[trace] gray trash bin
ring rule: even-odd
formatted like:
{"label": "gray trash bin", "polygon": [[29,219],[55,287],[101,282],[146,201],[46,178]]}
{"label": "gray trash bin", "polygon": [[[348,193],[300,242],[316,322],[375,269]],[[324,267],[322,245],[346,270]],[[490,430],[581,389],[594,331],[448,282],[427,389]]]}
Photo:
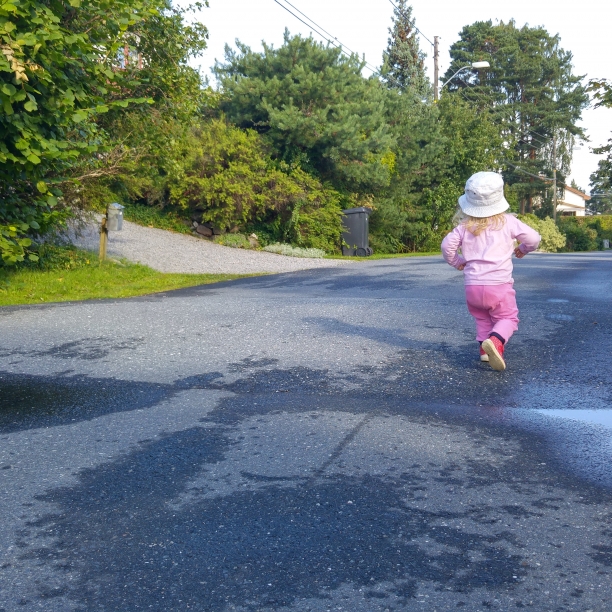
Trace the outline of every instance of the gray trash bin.
{"label": "gray trash bin", "polygon": [[108,230],[113,231],[118,231],[122,230],[123,212],[124,206],[117,203],[110,203],[107,209],[107,222],[106,226]]}
{"label": "gray trash bin", "polygon": [[369,216],[372,209],[362,207],[343,210],[343,226],[344,230],[342,234],[342,254],[346,256],[358,256],[363,257],[372,255],[373,251],[369,246]]}

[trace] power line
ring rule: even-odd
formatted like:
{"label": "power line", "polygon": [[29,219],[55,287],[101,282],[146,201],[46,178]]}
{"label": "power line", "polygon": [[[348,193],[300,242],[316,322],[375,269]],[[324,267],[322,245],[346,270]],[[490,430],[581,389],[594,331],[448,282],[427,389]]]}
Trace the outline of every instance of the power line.
{"label": "power line", "polygon": [[306,26],[312,29],[322,38],[329,41],[334,46],[342,51],[346,55],[348,55],[343,49],[341,44],[334,44],[331,40],[327,39],[325,35],[320,32],[310,24],[305,21],[299,17],[289,9],[285,6],[278,0],[274,0],[275,4],[276,3]]}
{"label": "power line", "polygon": [[[506,160],[502,160],[504,163],[518,171],[529,176],[536,178],[544,182],[549,183],[553,183],[554,179],[552,178],[534,174],[529,172],[518,166]],[[565,187],[563,188],[571,187],[564,183],[557,181],[556,184],[559,187]]]}
{"label": "power line", "polygon": [[350,53],[354,55],[358,55],[358,54],[342,43],[335,37],[315,22],[290,2],[287,0],[283,0],[284,3],[290,6],[304,17],[332,39],[334,40],[343,47],[347,49]]}
{"label": "power line", "polygon": [[[278,0],[273,0],[279,5],[306,26],[314,30],[317,34],[337,48],[348,57],[354,56],[358,57],[358,53],[354,52],[347,46],[342,43],[339,39],[328,32],[287,0],[282,0],[309,21],[311,23],[307,23]],[[374,67],[364,60],[364,64],[372,73],[377,74],[378,70]],[[347,53],[345,49],[349,51],[351,53]]]}
{"label": "power line", "polygon": [[[416,31],[418,33],[428,42],[434,47],[434,43],[427,37],[416,27],[415,22],[416,24],[416,19],[414,19],[414,21],[410,24]],[[395,3],[391,0],[389,0],[390,4],[397,10],[399,14],[403,13]]]}
{"label": "power line", "polygon": [[[278,0],[273,0],[280,6],[305,25],[313,30],[322,38],[326,40],[348,57],[354,56],[358,56],[358,54],[345,45],[330,33],[301,11],[287,0],[282,0],[309,21],[308,23],[299,17]],[[383,76],[379,70],[364,60],[363,60],[366,67],[376,76],[386,79],[401,88],[401,84],[395,79],[389,76]],[[349,50],[350,54],[344,50]],[[329,38],[323,34],[326,34]]]}
{"label": "power line", "polygon": [[[553,182],[553,178],[543,176],[534,174],[529,172],[518,166],[506,160],[502,160],[505,164],[524,174],[538,179],[544,182]],[[563,184],[558,182],[558,185],[566,186]]]}

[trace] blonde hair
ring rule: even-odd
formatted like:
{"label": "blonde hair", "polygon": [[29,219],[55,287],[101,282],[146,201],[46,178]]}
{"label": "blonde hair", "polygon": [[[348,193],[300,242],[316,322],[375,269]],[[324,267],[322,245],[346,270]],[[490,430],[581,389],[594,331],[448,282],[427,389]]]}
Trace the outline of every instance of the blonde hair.
{"label": "blonde hair", "polygon": [[453,219],[455,226],[463,225],[466,229],[468,231],[476,237],[488,228],[495,231],[500,229],[506,224],[505,212],[487,217],[473,217],[466,214],[459,207]]}

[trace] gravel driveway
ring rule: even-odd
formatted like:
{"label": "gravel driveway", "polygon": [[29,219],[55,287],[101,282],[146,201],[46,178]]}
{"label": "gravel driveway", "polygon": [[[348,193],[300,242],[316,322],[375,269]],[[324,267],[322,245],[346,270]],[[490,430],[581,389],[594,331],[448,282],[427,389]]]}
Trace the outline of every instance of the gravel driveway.
{"label": "gravel driveway", "polygon": [[[313,268],[330,268],[350,264],[351,261],[289,257],[265,252],[226,247],[196,237],[148,227],[124,221],[122,232],[109,232],[108,255],[127,259],[134,262],[139,262],[161,272],[186,273],[215,273],[238,274],[261,273],[281,273]],[[76,246],[97,252],[99,244],[98,227],[93,224],[88,226],[77,235],[70,238]]]}

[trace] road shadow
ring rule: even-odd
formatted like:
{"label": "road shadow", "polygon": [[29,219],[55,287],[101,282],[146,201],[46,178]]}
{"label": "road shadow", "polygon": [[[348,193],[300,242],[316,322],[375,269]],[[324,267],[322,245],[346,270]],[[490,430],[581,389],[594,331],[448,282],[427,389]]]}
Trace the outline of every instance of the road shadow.
{"label": "road shadow", "polygon": [[[425,387],[407,402],[397,381],[388,382],[384,376],[415,359],[409,352],[393,364],[384,364],[371,380],[379,381],[374,393],[342,391],[339,380],[325,371],[307,368],[281,369],[274,360],[248,359],[233,365],[239,379],[226,382],[216,372],[185,378],[170,386],[155,386],[146,403],[185,389],[220,389],[231,392],[201,419],[201,425],[141,442],[138,448],[116,459],[79,473],[77,485],[53,489],[35,499],[50,505],[55,510],[28,523],[16,543],[23,561],[34,562],[52,575],[39,583],[38,600],[63,598],[80,610],[243,610],[282,609],[306,601],[322,608],[340,596],[366,601],[369,610],[409,609],[423,584],[457,604],[470,605],[484,593],[494,597],[516,595],[523,580],[532,580],[538,569],[530,563],[530,540],[536,534],[507,527],[511,522],[558,526],[568,498],[579,488],[583,507],[609,508],[610,496],[558,470],[540,467],[545,451],[540,438],[499,425],[477,413],[451,407],[448,397],[435,405],[425,401],[429,392]],[[417,427],[460,425],[471,441],[462,460],[437,459],[378,474],[357,474],[339,464],[328,470],[353,441],[360,425],[348,431],[322,467],[308,475],[278,476],[233,468],[233,454],[252,425],[267,419],[273,424],[278,415],[299,415],[321,420],[331,413],[347,414],[366,421],[401,416]],[[610,533],[605,525],[596,547],[588,544],[568,562],[559,557],[561,571],[587,557],[602,568],[609,566]],[[418,505],[440,490],[472,492],[482,501],[464,505],[450,498],[435,509]],[[240,472],[241,485],[225,483],[228,477],[214,473],[225,464]],[[519,442],[512,459],[495,445],[498,440]],[[563,530],[547,537],[554,542],[568,534]],[[478,449],[489,449],[489,456],[479,459]],[[494,492],[502,502],[485,501]]]}

